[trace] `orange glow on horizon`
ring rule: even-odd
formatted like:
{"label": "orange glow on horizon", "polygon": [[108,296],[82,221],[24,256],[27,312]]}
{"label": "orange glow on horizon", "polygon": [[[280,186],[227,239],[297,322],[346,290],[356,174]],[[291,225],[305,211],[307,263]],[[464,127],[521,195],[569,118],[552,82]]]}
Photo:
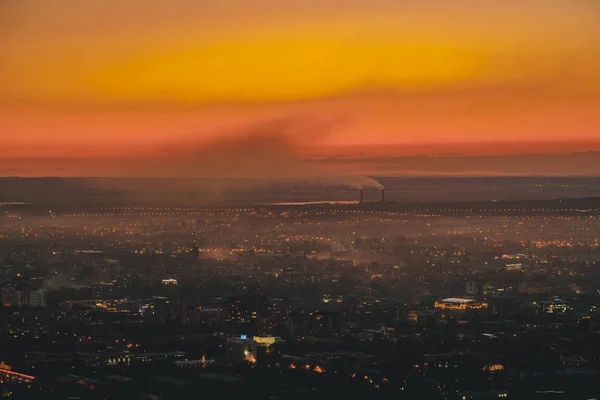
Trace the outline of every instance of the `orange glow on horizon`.
{"label": "orange glow on horizon", "polygon": [[[64,0],[58,4],[33,0],[26,2],[9,2],[5,9],[10,20],[0,37],[3,54],[0,73],[5,79],[0,87],[0,175],[122,175],[145,169],[135,160],[161,158],[176,172],[180,153],[190,156],[215,139],[255,134],[256,125],[285,120],[343,121],[326,127],[290,127],[288,132],[267,132],[293,137],[292,149],[301,156],[380,157],[369,165],[347,165],[354,172],[378,171],[427,173],[422,165],[382,165],[381,158],[414,155],[439,156],[451,153],[466,156],[567,153],[600,151],[600,27],[597,23],[598,5],[594,2],[568,2],[557,0],[512,0],[486,4],[473,0],[371,0],[347,0],[341,9],[337,0],[190,1],[128,0]],[[464,167],[493,173],[494,165],[483,161]],[[102,165],[104,159],[129,160],[117,166]],[[524,162],[518,171],[534,170]],[[76,167],[70,159],[87,160]],[[337,170],[347,167],[338,161]],[[583,164],[575,170],[585,173]]]}

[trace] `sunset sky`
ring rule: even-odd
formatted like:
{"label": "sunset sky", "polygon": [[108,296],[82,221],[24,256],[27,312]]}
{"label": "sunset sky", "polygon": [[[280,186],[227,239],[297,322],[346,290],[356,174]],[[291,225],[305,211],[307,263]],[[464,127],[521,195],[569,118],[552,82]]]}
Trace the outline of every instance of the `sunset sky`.
{"label": "sunset sky", "polygon": [[[0,175],[135,175],[145,168],[126,170],[137,159],[160,158],[165,164],[182,152],[213,146],[216,139],[246,140],[249,134],[281,135],[296,156],[393,157],[454,155],[479,159],[468,164],[473,173],[490,170],[483,155],[511,155],[600,151],[600,2],[593,0],[300,0],[3,0],[0,13]],[[365,166],[365,172],[400,174],[422,165],[395,167],[384,171]],[[117,171],[106,166],[108,158],[126,162]],[[572,173],[600,173],[583,165]],[[278,132],[271,121],[287,121]],[[524,163],[516,173],[529,173]],[[553,163],[550,156],[535,163]],[[545,172],[537,164],[531,172]],[[267,124],[270,132],[258,131]]]}

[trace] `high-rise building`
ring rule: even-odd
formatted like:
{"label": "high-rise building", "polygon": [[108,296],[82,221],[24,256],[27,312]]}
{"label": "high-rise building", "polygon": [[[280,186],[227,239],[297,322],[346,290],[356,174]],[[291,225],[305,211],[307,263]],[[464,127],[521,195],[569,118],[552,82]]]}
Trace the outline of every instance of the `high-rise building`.
{"label": "high-rise building", "polygon": [[33,290],[17,290],[13,288],[3,288],[0,293],[2,304],[7,307],[22,307],[26,306],[31,307],[45,307],[45,293],[43,289]]}
{"label": "high-rise building", "polygon": [[12,287],[5,287],[7,288],[2,288],[0,293],[1,295],[2,304],[6,307],[18,307],[26,305],[26,295],[25,291],[17,290]]}
{"label": "high-rise building", "polygon": [[29,303],[28,305],[32,307],[45,307],[45,295],[44,291],[40,289],[41,290],[30,291],[29,294]]}
{"label": "high-rise building", "polygon": [[233,297],[226,299],[221,308],[224,321],[229,327],[231,332],[240,333],[244,332],[250,335],[255,335],[269,330],[272,324],[269,300],[265,296],[249,294],[247,295]]}
{"label": "high-rise building", "polygon": [[478,282],[472,281],[470,281],[466,283],[466,294],[470,296],[477,296],[481,294],[482,290],[482,285]]}

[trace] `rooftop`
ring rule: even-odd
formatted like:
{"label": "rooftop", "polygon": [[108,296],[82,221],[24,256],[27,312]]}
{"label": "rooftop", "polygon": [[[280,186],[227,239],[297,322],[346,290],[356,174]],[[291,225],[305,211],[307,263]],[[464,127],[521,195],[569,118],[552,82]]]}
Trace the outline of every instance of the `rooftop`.
{"label": "rooftop", "polygon": [[463,304],[473,302],[475,301],[471,299],[461,298],[447,298],[440,301],[442,301],[442,302],[459,304]]}

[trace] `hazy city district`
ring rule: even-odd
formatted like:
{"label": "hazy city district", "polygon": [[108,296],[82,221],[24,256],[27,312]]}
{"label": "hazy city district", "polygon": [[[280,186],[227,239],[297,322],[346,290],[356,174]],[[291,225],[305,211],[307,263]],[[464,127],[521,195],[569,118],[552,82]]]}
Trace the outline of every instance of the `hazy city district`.
{"label": "hazy city district", "polygon": [[67,201],[31,196],[5,198],[0,206],[0,383],[1,396],[19,399],[194,399],[210,395],[214,398],[287,399],[363,398],[380,399],[592,399],[600,393],[600,199],[573,197],[573,191],[581,190],[582,181],[528,182],[529,189],[558,188],[552,200],[540,200],[490,179],[497,188],[493,199],[472,196],[478,183],[449,183],[463,198],[430,198],[418,200],[417,190],[407,194],[371,189],[347,191],[332,201],[317,201],[319,196],[305,195],[302,202],[236,201],[236,206],[199,206],[180,200],[152,205],[152,199],[121,201]]}

